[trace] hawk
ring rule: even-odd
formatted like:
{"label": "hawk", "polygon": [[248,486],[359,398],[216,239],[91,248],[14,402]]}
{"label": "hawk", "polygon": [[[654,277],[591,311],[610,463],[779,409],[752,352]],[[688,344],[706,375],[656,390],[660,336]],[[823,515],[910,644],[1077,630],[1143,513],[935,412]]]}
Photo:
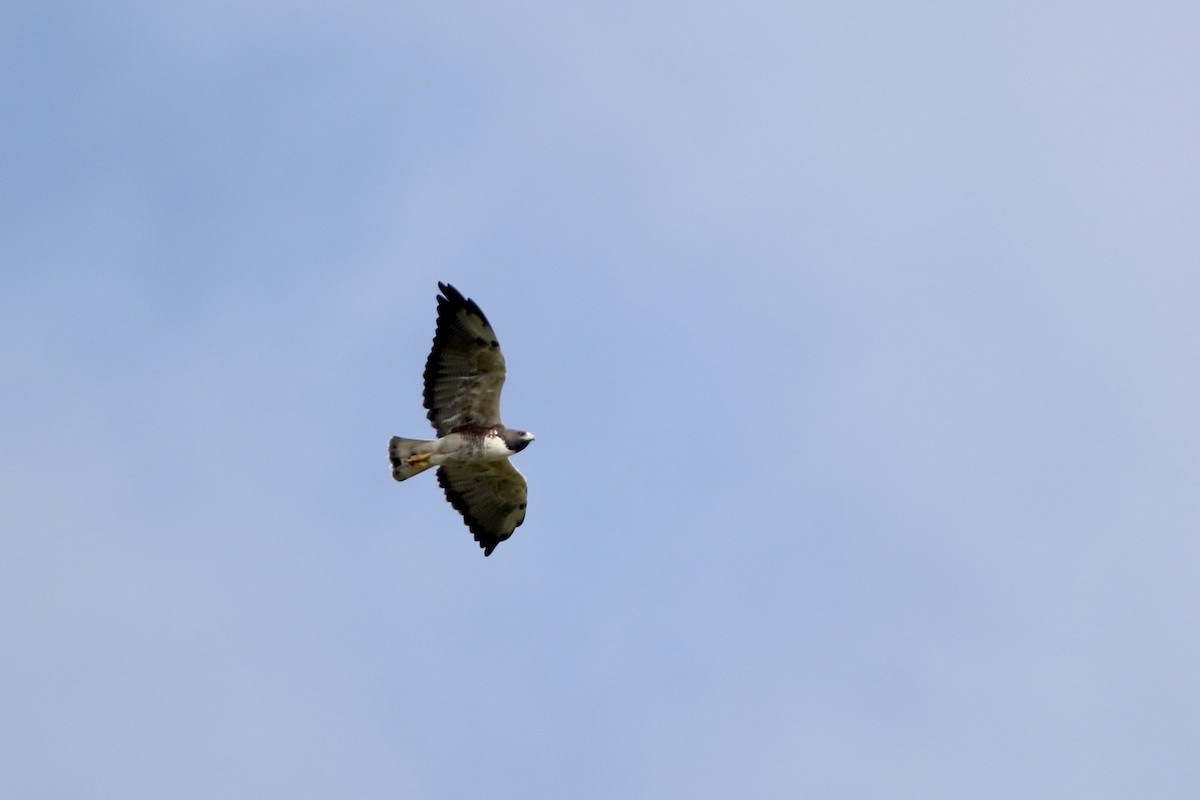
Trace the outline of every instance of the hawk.
{"label": "hawk", "polygon": [[505,362],[493,329],[479,306],[448,284],[439,282],[438,311],[435,338],[424,371],[424,406],[439,438],[432,441],[392,437],[388,447],[394,478],[400,482],[437,465],[437,480],[450,503],[461,515],[487,557],[525,521],[528,485],[522,475],[508,459],[528,446],[535,436],[526,431],[505,428],[500,418],[499,400],[506,374]]}

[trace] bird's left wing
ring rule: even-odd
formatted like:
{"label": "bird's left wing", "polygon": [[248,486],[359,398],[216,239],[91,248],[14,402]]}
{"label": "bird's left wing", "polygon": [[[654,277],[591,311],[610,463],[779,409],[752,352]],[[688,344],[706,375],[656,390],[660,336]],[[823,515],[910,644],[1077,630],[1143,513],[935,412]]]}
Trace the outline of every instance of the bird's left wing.
{"label": "bird's left wing", "polygon": [[527,499],[527,485],[523,476],[508,460],[473,463],[454,463],[441,466],[437,473],[437,479],[452,506],[461,513],[467,525],[484,551],[485,556],[490,555],[497,545],[511,536],[514,530],[522,524],[525,518]]}

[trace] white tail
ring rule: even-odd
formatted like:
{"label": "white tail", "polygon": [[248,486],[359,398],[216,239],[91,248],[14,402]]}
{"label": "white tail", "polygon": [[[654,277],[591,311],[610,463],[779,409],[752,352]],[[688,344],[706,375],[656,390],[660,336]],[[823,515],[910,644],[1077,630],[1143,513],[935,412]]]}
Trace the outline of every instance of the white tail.
{"label": "white tail", "polygon": [[402,481],[419,473],[435,465],[429,462],[429,457],[432,453],[435,442],[430,440],[420,440],[397,437],[392,437],[389,444],[389,455],[393,469],[393,477],[398,481]]}

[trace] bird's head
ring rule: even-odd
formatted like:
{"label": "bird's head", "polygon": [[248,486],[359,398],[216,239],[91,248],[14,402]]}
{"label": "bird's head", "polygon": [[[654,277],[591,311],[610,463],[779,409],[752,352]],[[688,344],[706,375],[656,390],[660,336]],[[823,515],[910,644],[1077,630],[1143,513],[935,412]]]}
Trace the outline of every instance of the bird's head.
{"label": "bird's head", "polygon": [[532,433],[525,431],[506,429],[502,435],[505,445],[514,453],[519,452],[529,445],[535,438]]}

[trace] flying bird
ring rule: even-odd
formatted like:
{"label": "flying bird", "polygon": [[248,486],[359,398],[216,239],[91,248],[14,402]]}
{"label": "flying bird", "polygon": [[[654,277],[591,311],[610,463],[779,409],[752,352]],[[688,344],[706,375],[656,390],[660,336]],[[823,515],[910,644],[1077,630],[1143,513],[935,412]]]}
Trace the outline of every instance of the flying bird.
{"label": "flying bird", "polygon": [[437,465],[437,480],[450,503],[461,515],[487,557],[523,523],[526,513],[527,481],[508,459],[535,439],[530,432],[506,428],[500,418],[499,401],[506,374],[505,361],[493,329],[479,306],[448,284],[439,282],[438,311],[435,338],[424,371],[424,406],[438,436],[434,441],[391,437],[389,453],[395,480],[402,481]]}

